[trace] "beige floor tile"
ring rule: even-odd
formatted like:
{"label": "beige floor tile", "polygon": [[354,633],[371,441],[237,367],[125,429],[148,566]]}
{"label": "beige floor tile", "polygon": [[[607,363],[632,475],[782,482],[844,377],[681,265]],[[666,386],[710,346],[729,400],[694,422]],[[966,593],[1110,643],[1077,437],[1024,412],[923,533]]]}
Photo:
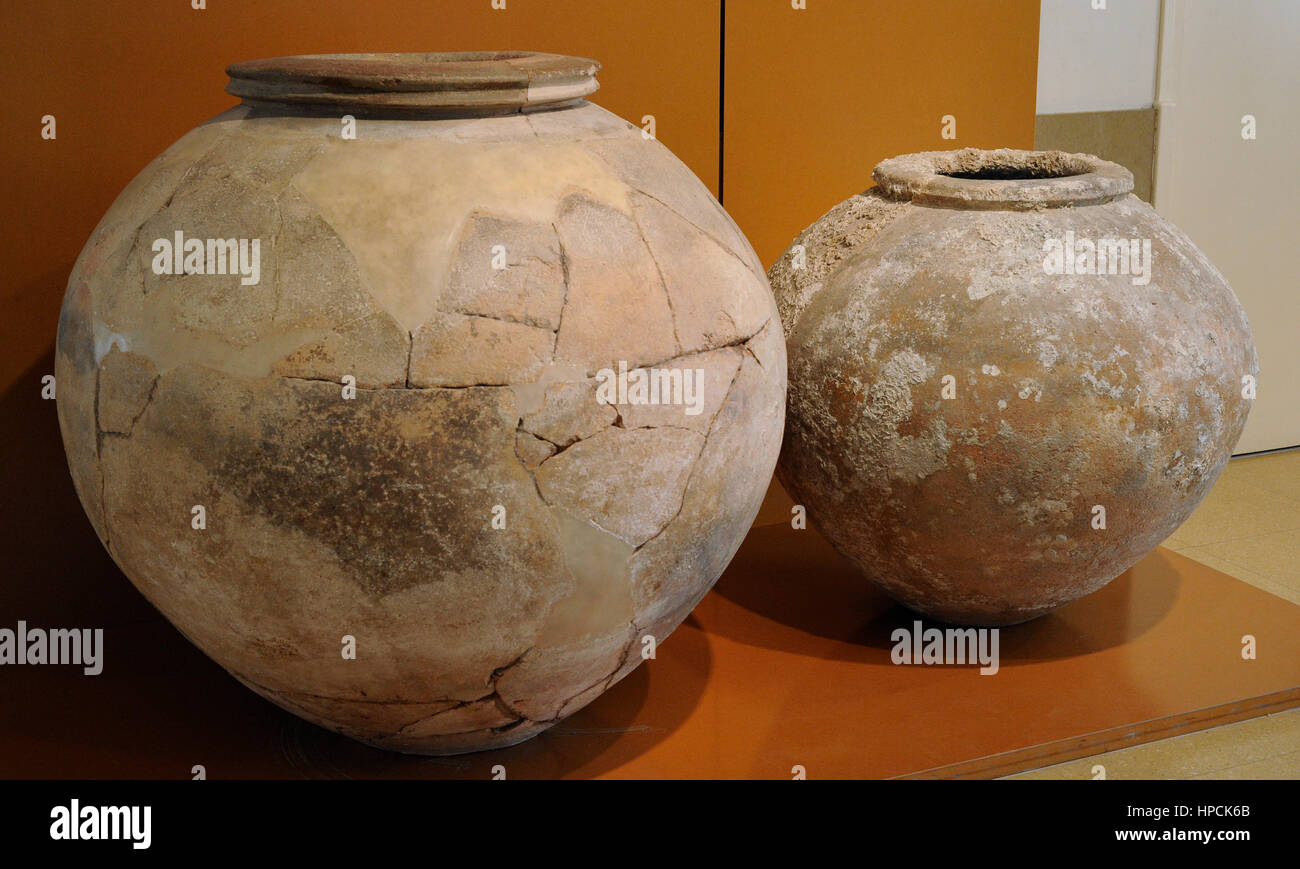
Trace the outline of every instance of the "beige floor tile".
{"label": "beige floor tile", "polygon": [[1300,750],[1289,754],[1257,761],[1208,774],[1193,776],[1197,779],[1278,779],[1295,780],[1300,779]]}
{"label": "beige floor tile", "polygon": [[1175,542],[1188,546],[1201,546],[1246,537],[1253,537],[1284,531],[1300,531],[1300,502],[1263,489],[1254,488],[1243,494],[1235,487],[1224,493],[1213,492],[1174,533]]}
{"label": "beige floor tile", "polygon": [[1107,779],[1171,779],[1233,777],[1291,777],[1283,774],[1296,762],[1292,758],[1300,749],[1300,708],[1271,715],[1093,756],[1016,775],[1010,778],[1041,779],[1092,779],[1094,766],[1104,766]]}
{"label": "beige floor tile", "polygon": [[1209,545],[1184,549],[1182,553],[1194,557],[1193,553],[1204,553],[1284,585],[1300,589],[1300,531],[1285,531],[1255,537],[1239,538]]}
{"label": "beige floor tile", "polygon": [[1231,461],[1228,466],[1234,477],[1255,486],[1300,501],[1300,448],[1287,451],[1239,458]]}

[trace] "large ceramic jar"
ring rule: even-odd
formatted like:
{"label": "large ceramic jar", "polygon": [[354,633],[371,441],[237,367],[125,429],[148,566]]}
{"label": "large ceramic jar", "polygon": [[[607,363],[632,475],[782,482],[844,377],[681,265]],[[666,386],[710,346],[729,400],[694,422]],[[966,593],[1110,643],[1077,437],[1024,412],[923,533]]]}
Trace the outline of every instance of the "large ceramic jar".
{"label": "large ceramic jar", "polygon": [[875,167],[877,186],[836,206],[801,234],[769,272],[788,339],[790,378],[787,431],[777,476],[837,550],[898,601],[941,620],[978,625],[1006,625],[1030,619],[1102,587],[1147,553],[1184,521],[1218,477],[1245,424],[1258,364],[1246,315],[1223,277],[1186,236],[1131,193],[1132,175],[1115,164],[1077,153],[967,150],[899,156]]}
{"label": "large ceramic jar", "polygon": [[82,503],[108,551],[143,594],[194,643],[252,689],[298,715],[377,746],[422,753],[452,753],[517,743],[583,707],[632,670],[682,620],[724,569],[756,515],[780,447],[785,391],[784,341],[764,273],[746,240],[699,180],[658,142],[583,98],[596,89],[594,61],[541,53],[298,56],[233,65],[228,90],[244,103],[192,130],[147,167],[117,199],[86,245],[68,284],[57,339],[58,410],[70,466]]}

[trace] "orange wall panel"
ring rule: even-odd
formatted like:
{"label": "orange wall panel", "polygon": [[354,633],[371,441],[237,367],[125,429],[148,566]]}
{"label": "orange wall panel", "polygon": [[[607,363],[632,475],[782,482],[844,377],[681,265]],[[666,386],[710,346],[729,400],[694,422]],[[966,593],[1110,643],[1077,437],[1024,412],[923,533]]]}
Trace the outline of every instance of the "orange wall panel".
{"label": "orange wall panel", "polygon": [[[107,206],[135,173],[186,130],[235,103],[225,92],[224,66],[235,60],[295,53],[516,48],[591,56],[605,64],[595,102],[636,123],[653,113],[658,137],[716,192],[719,166],[719,54],[722,0],[507,0],[505,11],[492,9],[491,0],[288,0],[256,3],[211,2],[195,11],[186,0],[44,0],[40,3],[6,2],[0,42],[0,68],[8,85],[1,148],[12,220],[1,249],[10,270],[3,291],[1,390],[34,373],[52,344],[60,297],[74,258]],[[1032,147],[1038,11],[1037,0],[809,0],[807,10],[794,10],[788,0],[731,0],[726,6],[724,201],[765,262],[771,263],[796,233],[836,202],[868,186],[874,162],[898,152],[970,145]],[[41,140],[39,119],[49,113],[57,118],[58,139]],[[940,118],[947,113],[957,117],[957,139],[940,139]]]}
{"label": "orange wall panel", "polygon": [[[723,201],[766,265],[771,265],[798,233],[835,204],[872,186],[871,169],[882,159],[906,152],[973,147],[1033,148],[1036,88],[1039,0],[807,0],[806,9],[793,9],[790,0],[731,0],[726,4],[725,105]],[[942,117],[955,116],[956,139],[941,138]]]}
{"label": "orange wall panel", "polygon": [[[192,10],[190,0],[43,0],[35,2],[4,1],[0,42],[0,71],[7,90],[0,147],[10,219],[0,245],[9,276],[2,289],[5,317],[0,319],[0,391],[19,386],[35,395],[54,339],[60,301],[74,259],[106,208],[134,175],[189,128],[237,103],[224,92],[226,64],[239,60],[300,53],[506,49],[536,50],[591,57],[605,64],[593,101],[635,123],[652,113],[658,138],[716,191],[718,160],[718,63],[720,0],[666,0],[614,2],[587,0],[507,0],[505,11],[492,9],[491,0],[208,0],[204,10]],[[41,117],[55,115],[58,139],[46,141],[40,137]]]}

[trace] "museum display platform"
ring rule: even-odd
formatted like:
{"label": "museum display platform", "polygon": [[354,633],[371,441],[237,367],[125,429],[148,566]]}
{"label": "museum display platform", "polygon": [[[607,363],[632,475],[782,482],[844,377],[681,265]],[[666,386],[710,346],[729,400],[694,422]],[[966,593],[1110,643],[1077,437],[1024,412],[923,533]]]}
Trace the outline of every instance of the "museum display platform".
{"label": "museum display platform", "polygon": [[[7,666],[8,702],[0,706],[0,776],[39,778],[193,778],[199,766],[207,778],[760,778],[991,777],[1300,706],[1300,607],[1162,548],[1098,592],[1032,622],[1001,630],[999,672],[981,676],[978,666],[892,665],[893,629],[911,628],[918,617],[872,589],[814,532],[781,524],[756,524],[716,588],[646,663],[592,704],[529,743],[486,753],[440,758],[397,755],[369,748],[306,723],[255,696],[200,653],[143,600],[95,545],[89,529],[47,566],[42,583],[9,584],[0,595],[0,612],[23,613],[30,625],[105,628],[105,667],[99,676],[84,676],[78,667]],[[1254,637],[1256,659],[1243,659],[1243,636]]]}

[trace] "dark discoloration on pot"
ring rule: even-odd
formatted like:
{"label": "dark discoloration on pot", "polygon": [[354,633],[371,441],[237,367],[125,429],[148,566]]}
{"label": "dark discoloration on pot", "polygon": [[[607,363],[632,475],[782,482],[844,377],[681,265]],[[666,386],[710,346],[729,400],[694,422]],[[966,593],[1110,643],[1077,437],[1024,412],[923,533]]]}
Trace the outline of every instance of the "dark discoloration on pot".
{"label": "dark discoloration on pot", "polygon": [[[747,242],[693,174],[639,129],[590,104],[526,115],[560,91],[533,91],[506,117],[490,106],[417,117],[368,117],[355,140],[340,139],[338,118],[241,106],[191,132],[144,170],[111,208],[85,248],[67,287],[56,354],[60,420],[73,479],[96,531],[129,578],[183,633],[249,687],[299,716],[375,745],[411,752],[454,753],[517,743],[581,708],[637,666],[642,636],[663,640],[717,579],[754,518],[776,460],[783,423],[786,361],[774,301]],[[260,238],[261,281],[245,285],[238,274],[155,275],[153,242],[178,230],[188,238]],[[702,410],[596,403],[596,374],[619,364],[703,371]],[[429,99],[475,90],[441,80],[410,56]],[[340,655],[342,637],[356,638],[356,660]],[[204,507],[206,528],[191,527],[194,506]]]}
{"label": "dark discoloration on pot", "polygon": [[[967,151],[902,157],[877,169],[879,186],[836,207],[799,237],[807,265],[796,269],[793,246],[769,272],[789,339],[791,393],[779,477],[835,547],[894,597],[920,611],[951,622],[996,625],[1023,621],[1092,592],[1136,562],[1182,523],[1217,479],[1244,425],[1251,401],[1242,396],[1242,376],[1257,374],[1257,360],[1246,316],[1224,279],[1185,235],[1115,183],[1125,170],[1084,155]],[[1045,242],[1072,239],[1150,241],[1150,282],[1135,274],[1048,274]],[[925,191],[923,206],[908,198],[913,186]]]}

